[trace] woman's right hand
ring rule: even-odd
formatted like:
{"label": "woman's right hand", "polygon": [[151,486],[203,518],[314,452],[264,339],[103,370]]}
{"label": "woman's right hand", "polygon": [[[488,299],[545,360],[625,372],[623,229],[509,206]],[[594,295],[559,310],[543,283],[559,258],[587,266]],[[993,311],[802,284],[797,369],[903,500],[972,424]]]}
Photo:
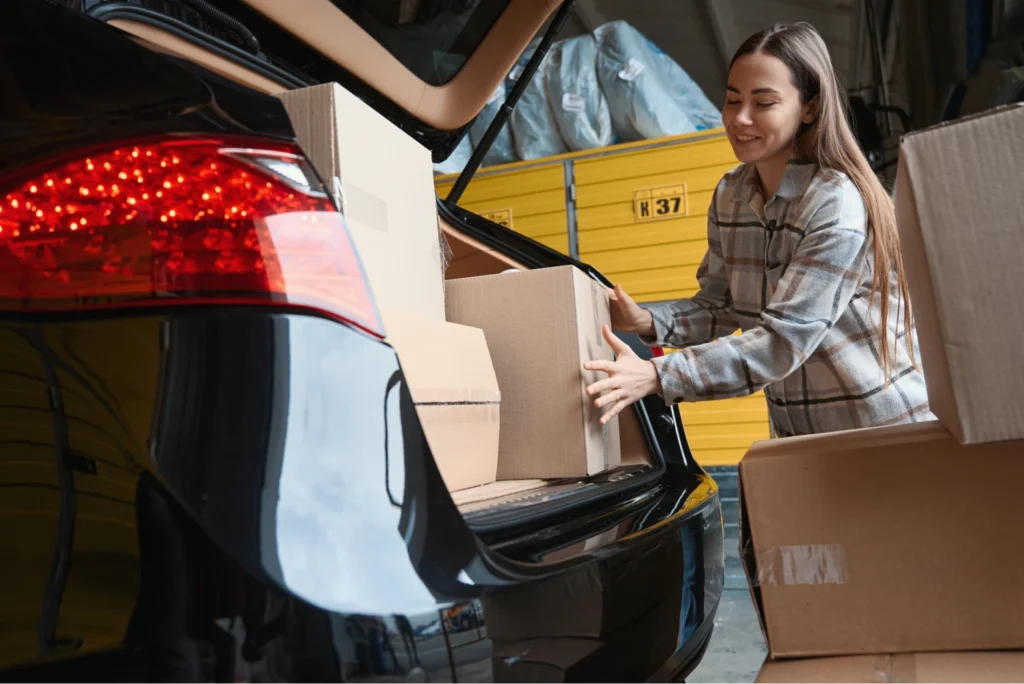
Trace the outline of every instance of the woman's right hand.
{"label": "woman's right hand", "polygon": [[651,338],[656,336],[652,313],[638,306],[636,302],[625,292],[621,285],[616,285],[613,289],[609,288],[611,323],[614,330],[625,333],[634,333]]}

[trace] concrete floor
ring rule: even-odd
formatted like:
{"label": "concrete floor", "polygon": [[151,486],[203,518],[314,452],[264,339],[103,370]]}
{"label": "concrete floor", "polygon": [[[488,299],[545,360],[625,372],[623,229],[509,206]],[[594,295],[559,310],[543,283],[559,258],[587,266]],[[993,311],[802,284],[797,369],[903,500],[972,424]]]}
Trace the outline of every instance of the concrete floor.
{"label": "concrete floor", "polygon": [[754,681],[766,656],[767,650],[748,591],[744,588],[729,588],[724,592],[716,619],[715,630],[707,651],[700,665],[686,680],[691,683],[748,683]]}
{"label": "concrete floor", "polygon": [[686,681],[693,682],[745,683],[754,681],[767,654],[767,648],[763,638],[740,561],[738,549],[738,502],[737,471],[735,467],[707,468],[718,484],[722,503],[726,550],[726,578],[725,587],[716,618],[715,630],[707,651],[701,663]]}

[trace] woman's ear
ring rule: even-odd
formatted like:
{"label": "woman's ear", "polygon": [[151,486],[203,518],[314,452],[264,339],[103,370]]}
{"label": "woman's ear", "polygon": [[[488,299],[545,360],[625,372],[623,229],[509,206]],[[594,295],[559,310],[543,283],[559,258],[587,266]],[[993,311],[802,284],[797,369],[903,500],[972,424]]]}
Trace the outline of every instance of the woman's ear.
{"label": "woman's ear", "polygon": [[802,124],[806,125],[810,125],[817,119],[819,112],[819,98],[816,96],[803,106]]}

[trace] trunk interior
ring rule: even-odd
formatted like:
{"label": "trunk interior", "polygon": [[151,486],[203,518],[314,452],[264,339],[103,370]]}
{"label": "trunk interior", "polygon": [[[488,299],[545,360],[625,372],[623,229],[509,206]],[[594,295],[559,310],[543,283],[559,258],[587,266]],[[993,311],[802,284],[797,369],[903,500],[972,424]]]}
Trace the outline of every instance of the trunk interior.
{"label": "trunk interior", "polygon": [[[503,521],[521,520],[537,508],[569,505],[590,499],[592,495],[635,485],[656,471],[638,417],[631,409],[620,414],[619,439],[622,463],[600,473],[575,477],[517,477],[466,488],[453,488],[452,497],[469,524],[490,527]],[[498,23],[512,28],[500,40],[492,31],[449,83],[441,86],[419,84],[424,104],[414,113],[431,125],[461,126],[471,121],[512,65],[528,41],[536,34],[558,3],[520,3],[533,9],[504,13]],[[179,32],[128,16],[115,16],[106,20],[149,48],[194,62],[217,74],[258,91],[273,95],[296,88],[295,80],[246,58],[201,46],[195,36],[186,40]],[[528,270],[528,266],[468,235],[453,224],[442,219],[439,226],[450,251],[443,277],[449,283],[465,278]],[[334,54],[324,48],[326,54],[356,74],[387,75],[395,60],[390,56],[374,68],[360,61],[351,62],[350,55]],[[316,7],[328,23],[346,23],[346,35],[360,37],[363,32],[326,0],[317,0]],[[288,17],[281,17],[275,2],[247,0],[248,4],[294,32]],[[371,84],[386,95],[392,94],[389,79],[377,80]],[[308,44],[316,48],[321,36],[303,36]],[[398,104],[405,106],[405,98],[399,97]],[[333,45],[342,45],[347,41],[334,41]]]}

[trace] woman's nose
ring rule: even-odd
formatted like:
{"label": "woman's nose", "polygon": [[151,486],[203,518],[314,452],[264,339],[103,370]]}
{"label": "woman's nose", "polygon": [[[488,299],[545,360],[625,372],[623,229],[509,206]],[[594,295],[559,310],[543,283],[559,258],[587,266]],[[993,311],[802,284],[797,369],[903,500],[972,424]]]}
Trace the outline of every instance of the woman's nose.
{"label": "woman's nose", "polygon": [[735,120],[736,123],[742,125],[751,125],[752,121],[751,112],[749,108],[744,106],[740,108],[736,115]]}

